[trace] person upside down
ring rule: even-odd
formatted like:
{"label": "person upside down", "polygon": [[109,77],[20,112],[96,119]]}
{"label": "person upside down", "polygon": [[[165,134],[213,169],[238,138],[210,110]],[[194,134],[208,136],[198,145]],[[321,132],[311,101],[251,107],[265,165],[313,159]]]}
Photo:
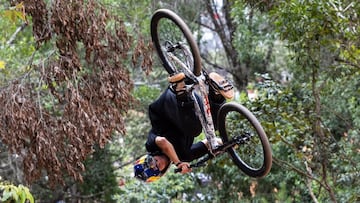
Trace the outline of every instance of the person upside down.
{"label": "person upside down", "polygon": [[[184,73],[178,73],[168,78],[170,84],[168,88],[161,94],[159,98],[149,105],[149,116],[152,127],[149,133],[145,146],[148,153],[136,161],[134,165],[134,169],[135,177],[143,181],[150,182],[157,180],[164,175],[172,162],[183,174],[193,171],[190,167],[190,162],[203,156],[209,152],[209,145],[206,139],[199,142],[194,143],[194,139],[202,133],[202,126],[195,113],[193,100],[185,88],[185,83],[186,77]],[[232,99],[234,96],[233,86],[221,76],[214,72],[209,73],[210,79],[218,85],[222,87],[221,91],[217,90],[210,85],[208,94],[212,116],[216,128],[216,117],[218,111],[222,104],[226,102],[226,99]],[[196,99],[200,98],[196,94]]]}

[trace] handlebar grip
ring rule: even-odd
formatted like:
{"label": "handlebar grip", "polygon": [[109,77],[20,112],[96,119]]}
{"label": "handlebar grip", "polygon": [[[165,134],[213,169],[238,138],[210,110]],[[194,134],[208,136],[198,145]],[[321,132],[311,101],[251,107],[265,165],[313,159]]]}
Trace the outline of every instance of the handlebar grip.
{"label": "handlebar grip", "polygon": [[[182,169],[181,168],[177,168],[173,170],[175,171],[173,172],[177,173],[182,171]],[[189,168],[192,168],[197,166],[194,164],[190,164]]]}

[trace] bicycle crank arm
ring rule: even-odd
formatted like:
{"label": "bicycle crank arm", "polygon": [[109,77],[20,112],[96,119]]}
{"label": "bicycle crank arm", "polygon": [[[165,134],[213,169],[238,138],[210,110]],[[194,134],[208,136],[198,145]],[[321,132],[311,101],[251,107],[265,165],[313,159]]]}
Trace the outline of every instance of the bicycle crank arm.
{"label": "bicycle crank arm", "polygon": [[227,149],[232,147],[236,145],[244,144],[249,141],[252,136],[247,134],[246,135],[238,136],[237,136],[233,139],[227,142],[220,146],[216,149],[214,151],[215,154],[219,152],[225,152]]}

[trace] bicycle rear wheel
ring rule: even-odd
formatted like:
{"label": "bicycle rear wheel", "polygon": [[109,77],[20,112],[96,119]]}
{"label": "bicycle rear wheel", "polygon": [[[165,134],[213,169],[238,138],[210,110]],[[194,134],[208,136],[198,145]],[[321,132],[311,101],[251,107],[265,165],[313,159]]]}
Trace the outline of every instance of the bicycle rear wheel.
{"label": "bicycle rear wheel", "polygon": [[199,76],[201,73],[201,69],[200,54],[199,49],[196,43],[190,30],[183,20],[175,13],[173,11],[166,9],[158,9],[153,15],[151,19],[151,35],[154,46],[163,65],[166,70],[170,75],[174,73],[180,72],[184,72],[189,77],[192,72],[195,76]]}
{"label": "bicycle rear wheel", "polygon": [[237,138],[239,139],[238,144],[233,147],[228,149],[227,151],[230,155],[234,163],[247,175],[253,177],[262,177],[268,174],[271,168],[272,162],[272,154],[270,145],[267,137],[261,125],[257,119],[247,108],[240,104],[233,102],[223,104],[218,113],[218,127],[221,138],[224,143]]}

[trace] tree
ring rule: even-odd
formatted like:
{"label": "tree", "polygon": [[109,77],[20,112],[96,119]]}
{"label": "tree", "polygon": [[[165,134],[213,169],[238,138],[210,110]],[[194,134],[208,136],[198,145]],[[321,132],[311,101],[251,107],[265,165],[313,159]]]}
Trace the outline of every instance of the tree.
{"label": "tree", "polygon": [[[266,13],[262,13],[257,7],[250,6],[244,1],[223,1],[220,5],[211,0],[205,2],[206,12],[204,15],[209,20],[204,22],[200,22],[200,24],[217,35],[221,43],[220,50],[223,50],[223,52],[216,50],[216,57],[211,58],[209,55],[203,55],[204,60],[210,64],[213,68],[222,70],[230,73],[237,89],[241,91],[245,90],[250,80],[254,73],[264,73],[271,70],[271,60],[273,56],[273,43],[274,39],[273,35],[272,26],[268,21]],[[219,58],[219,53],[224,53],[223,58],[227,60],[213,60]]]}
{"label": "tree", "polygon": [[[63,1],[56,1],[48,5],[41,1],[23,1],[26,15],[31,19],[36,50],[29,59],[26,71],[2,88],[0,94],[0,102],[3,106],[0,118],[3,125],[0,129],[2,142],[9,146],[10,151],[23,157],[24,173],[27,181],[31,182],[41,177],[43,169],[49,178],[50,183],[54,184],[63,181],[64,172],[68,173],[77,180],[82,180],[81,172],[85,170],[83,163],[87,156],[93,152],[93,145],[98,144],[102,148],[111,137],[114,130],[124,134],[124,114],[130,106],[132,99],[130,92],[132,85],[129,75],[129,70],[122,64],[128,57],[128,52],[133,48],[132,57],[136,62],[138,57],[143,57],[142,67],[147,69],[151,64],[146,46],[136,47],[132,45],[132,39],[125,29],[123,22],[115,16],[109,15],[105,8],[95,1],[74,1],[70,4]],[[33,61],[35,54],[51,44],[56,48],[40,61]]]}
{"label": "tree", "polygon": [[[280,2],[273,8],[272,12],[279,33],[283,40],[288,40],[290,49],[294,52],[293,56],[296,64],[292,70],[298,77],[292,81],[293,92],[298,100],[303,101],[302,109],[307,115],[299,121],[306,121],[307,131],[302,134],[303,139],[293,143],[294,151],[304,150],[307,152],[300,152],[305,162],[286,163],[288,166],[299,173],[305,178],[311,198],[316,202],[320,197],[325,201],[337,202],[339,198],[344,200],[337,191],[336,184],[339,174],[335,172],[338,160],[337,156],[343,157],[349,165],[358,168],[346,153],[352,146],[341,149],[342,141],[337,144],[336,137],[341,137],[351,131],[352,125],[342,129],[340,135],[331,134],[328,114],[342,115],[340,112],[334,112],[332,106],[345,107],[342,102],[349,101],[348,94],[335,102],[327,99],[332,95],[337,82],[350,79],[358,80],[358,65],[355,61],[359,56],[352,45],[358,44],[358,30],[353,28],[358,26],[359,20],[353,17],[358,9],[358,5],[348,1],[321,1],[313,2],[291,1],[291,3],[285,2]],[[354,86],[350,85],[340,91],[354,91]],[[316,195],[322,188],[327,192],[327,196]],[[289,129],[303,129],[299,126]],[[336,122],[343,121],[339,116]],[[341,112],[349,112],[343,108]],[[283,165],[287,162],[279,162]]]}
{"label": "tree", "polygon": [[[9,9],[6,1],[1,1],[0,16],[3,19],[0,24],[1,39],[0,52],[0,73],[0,82],[1,86],[5,85],[15,77],[26,69],[26,67],[16,68],[22,64],[24,55],[28,56],[35,50],[34,46],[31,46],[32,36],[27,30],[27,20],[25,16],[23,4],[21,3]],[[14,184],[21,184],[23,179],[22,164],[21,158],[15,154],[8,153],[8,146],[4,145],[0,140],[0,160],[2,167],[1,175]]]}

